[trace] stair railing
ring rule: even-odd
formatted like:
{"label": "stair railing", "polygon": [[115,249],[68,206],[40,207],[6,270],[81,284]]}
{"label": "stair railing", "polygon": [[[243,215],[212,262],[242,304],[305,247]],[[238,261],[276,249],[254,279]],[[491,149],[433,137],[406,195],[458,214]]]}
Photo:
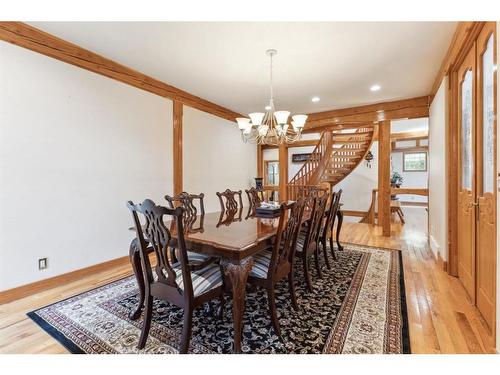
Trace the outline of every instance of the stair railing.
{"label": "stair railing", "polygon": [[304,188],[319,186],[322,177],[329,163],[331,154],[333,149],[333,143],[332,133],[328,131],[322,132],[322,134],[315,148],[309,156],[308,160],[303,165],[287,185],[287,191],[288,199],[295,200],[303,193]]}

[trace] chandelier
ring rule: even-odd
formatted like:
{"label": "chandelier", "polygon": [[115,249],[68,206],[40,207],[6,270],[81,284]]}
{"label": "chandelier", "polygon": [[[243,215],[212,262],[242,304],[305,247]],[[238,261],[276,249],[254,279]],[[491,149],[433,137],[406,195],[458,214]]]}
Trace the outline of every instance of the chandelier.
{"label": "chandelier", "polygon": [[259,144],[272,145],[276,146],[283,143],[293,143],[299,140],[308,115],[296,115],[292,116],[291,127],[288,123],[288,119],[290,115],[290,111],[276,111],[274,103],[273,90],[273,58],[278,52],[274,49],[270,49],[265,52],[270,58],[270,100],[265,113],[259,112],[250,113],[248,118],[236,118],[237,123],[242,135],[242,138],[245,143],[250,142]]}

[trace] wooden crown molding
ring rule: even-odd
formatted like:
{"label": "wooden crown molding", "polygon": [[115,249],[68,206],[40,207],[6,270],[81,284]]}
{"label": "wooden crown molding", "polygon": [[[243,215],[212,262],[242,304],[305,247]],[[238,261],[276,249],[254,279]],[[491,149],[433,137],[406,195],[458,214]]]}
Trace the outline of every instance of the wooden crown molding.
{"label": "wooden crown molding", "polygon": [[368,125],[372,126],[374,122],[410,118],[428,117],[429,114],[430,96],[423,96],[414,98],[373,104],[309,114],[308,120],[304,128],[304,132],[320,132],[324,130],[360,127]]}
{"label": "wooden crown molding", "polygon": [[54,36],[22,22],[0,22],[0,39],[19,46],[99,74],[169,99],[228,120],[233,121],[242,115],[223,107],[141,73],[113,61],[76,45]]}

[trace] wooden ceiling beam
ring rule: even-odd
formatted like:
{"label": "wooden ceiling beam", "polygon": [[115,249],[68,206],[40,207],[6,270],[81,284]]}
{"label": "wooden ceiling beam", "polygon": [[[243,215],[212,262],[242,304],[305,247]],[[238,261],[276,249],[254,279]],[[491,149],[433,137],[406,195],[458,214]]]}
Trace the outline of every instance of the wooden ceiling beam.
{"label": "wooden ceiling beam", "polygon": [[328,119],[324,119],[312,121],[308,121],[304,129],[305,132],[320,132],[326,127],[330,127],[336,124],[344,124],[344,122],[357,122],[372,123],[372,124],[379,121],[387,121],[401,119],[407,119],[428,117],[429,113],[429,108],[427,104],[426,106],[411,107],[399,109],[383,111],[381,110],[377,112],[370,112],[362,114],[356,114],[340,117],[333,117]]}
{"label": "wooden ceiling beam", "polygon": [[413,114],[412,110],[429,107],[430,100],[430,96],[423,96],[414,98],[380,103],[328,111],[309,114],[308,120],[306,124],[306,128],[330,122],[336,122],[361,121],[370,122],[375,121],[379,121],[381,115],[385,115],[387,120],[388,115],[392,119],[411,117],[421,113]]}
{"label": "wooden ceiling beam", "polygon": [[[428,139],[428,131],[412,131],[408,132],[403,132],[391,133],[390,137],[392,142],[393,141],[418,140],[427,139]],[[374,138],[374,142],[378,140],[378,135],[376,134]]]}
{"label": "wooden ceiling beam", "polygon": [[19,46],[76,66],[155,94],[228,120],[234,122],[236,117],[243,117],[235,112],[158,80],[115,62],[102,56],[40,30],[22,22],[0,22],[0,39]]}

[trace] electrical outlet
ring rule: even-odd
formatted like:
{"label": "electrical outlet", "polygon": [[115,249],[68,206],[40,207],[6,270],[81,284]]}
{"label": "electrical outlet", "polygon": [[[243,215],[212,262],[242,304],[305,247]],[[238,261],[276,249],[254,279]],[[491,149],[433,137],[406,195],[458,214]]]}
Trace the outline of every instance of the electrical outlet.
{"label": "electrical outlet", "polygon": [[39,270],[42,270],[47,268],[48,266],[48,258],[42,258],[38,259],[38,264]]}

